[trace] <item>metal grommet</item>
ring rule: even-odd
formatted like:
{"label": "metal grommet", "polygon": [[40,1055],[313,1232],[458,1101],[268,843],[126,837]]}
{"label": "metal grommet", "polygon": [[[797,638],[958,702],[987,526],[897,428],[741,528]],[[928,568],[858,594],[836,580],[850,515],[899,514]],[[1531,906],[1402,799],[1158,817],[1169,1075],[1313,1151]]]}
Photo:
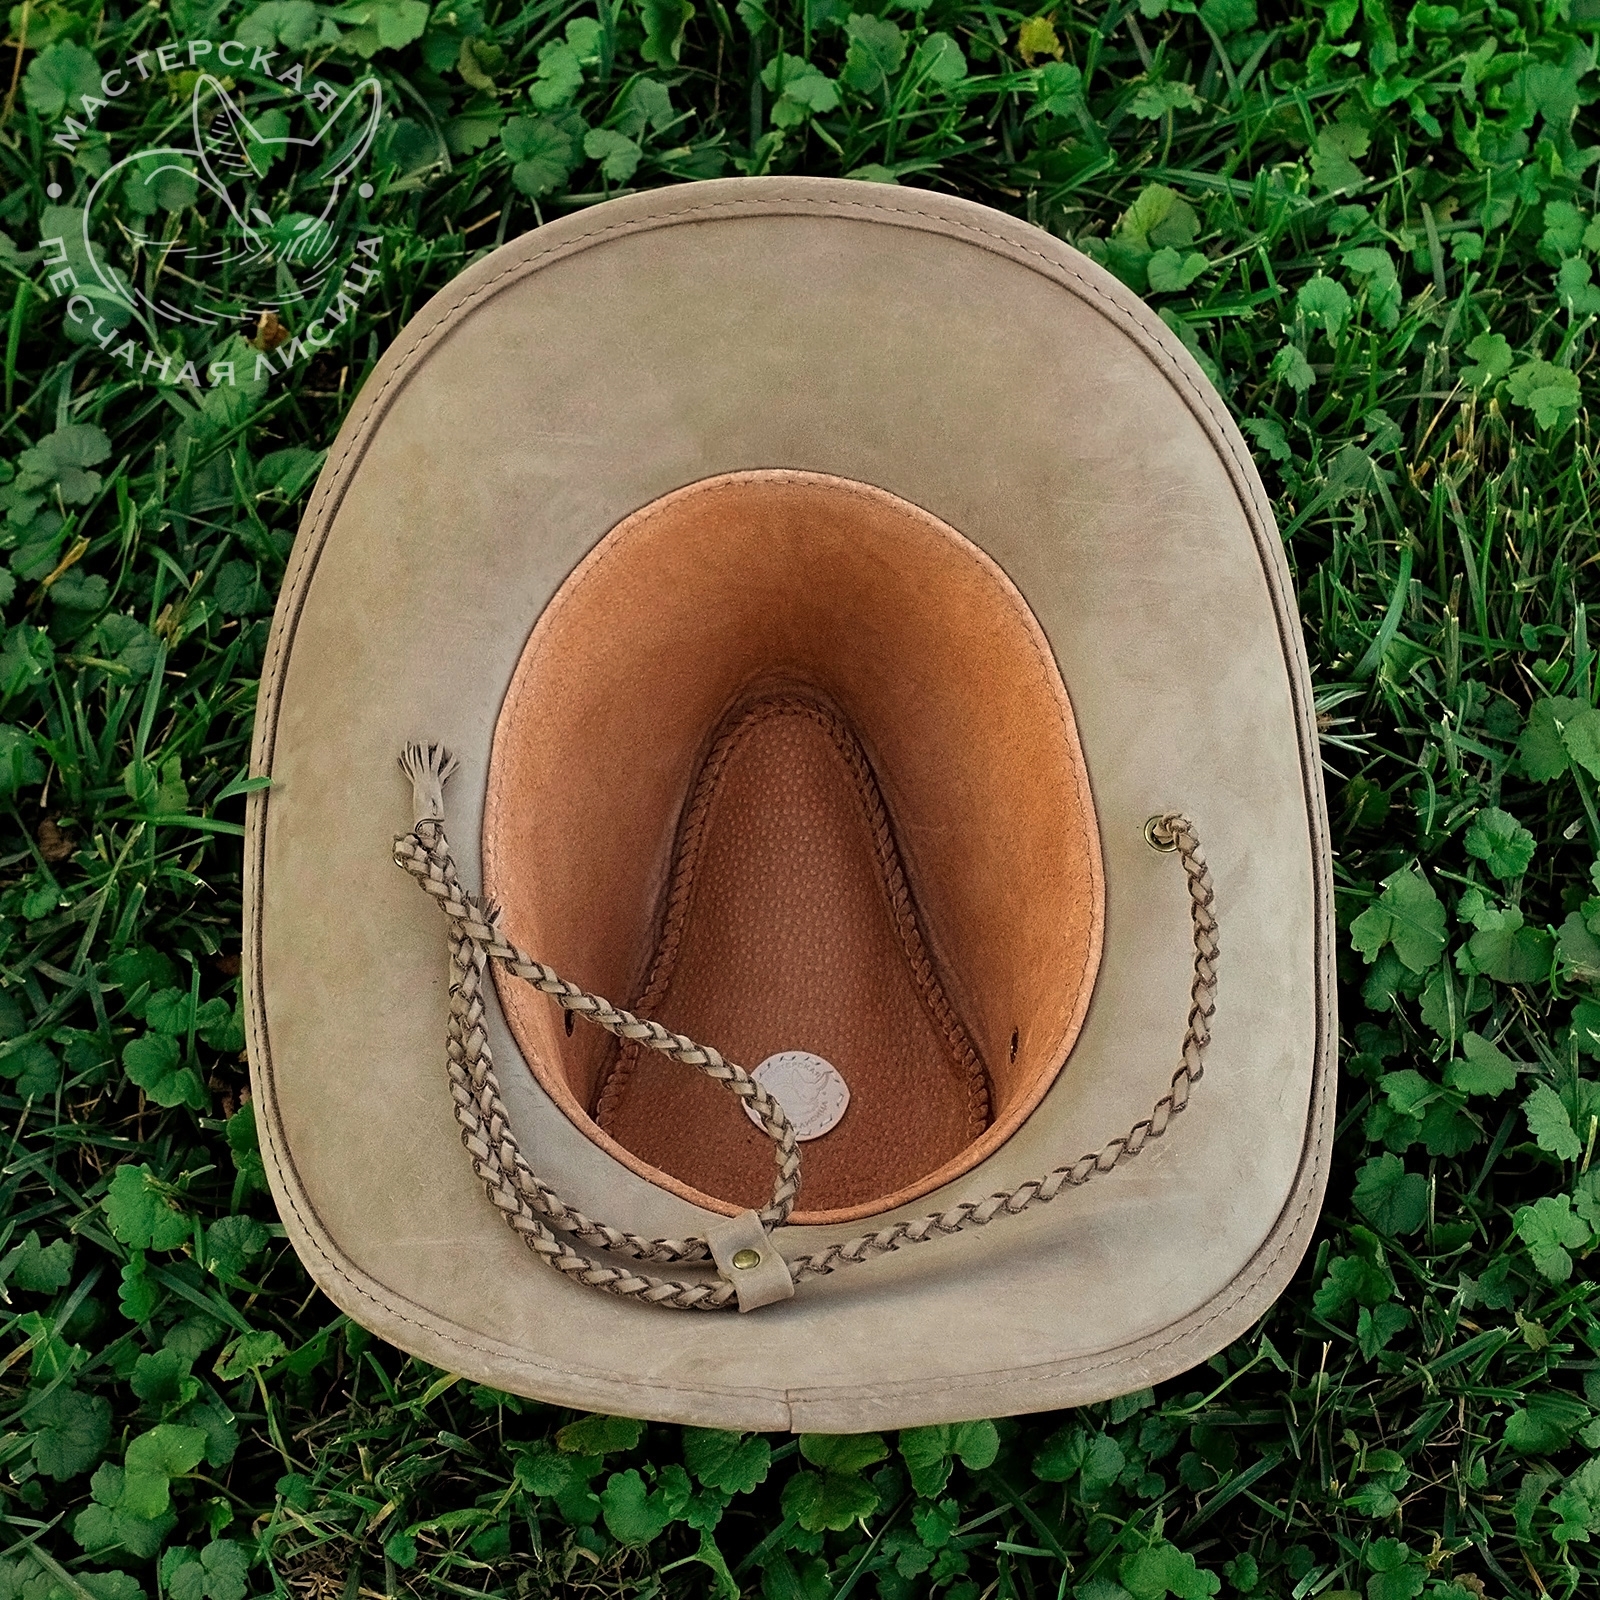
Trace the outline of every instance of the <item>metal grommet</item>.
{"label": "metal grommet", "polygon": [[737,1251],[732,1258],[732,1265],[736,1268],[743,1270],[752,1269],[759,1265],[762,1259],[761,1253],[754,1249],[747,1248]]}
{"label": "metal grommet", "polygon": [[1175,838],[1162,839],[1157,830],[1162,827],[1165,819],[1160,815],[1153,815],[1144,823],[1143,833],[1144,839],[1151,849],[1160,853],[1171,853],[1177,849],[1177,842]]}

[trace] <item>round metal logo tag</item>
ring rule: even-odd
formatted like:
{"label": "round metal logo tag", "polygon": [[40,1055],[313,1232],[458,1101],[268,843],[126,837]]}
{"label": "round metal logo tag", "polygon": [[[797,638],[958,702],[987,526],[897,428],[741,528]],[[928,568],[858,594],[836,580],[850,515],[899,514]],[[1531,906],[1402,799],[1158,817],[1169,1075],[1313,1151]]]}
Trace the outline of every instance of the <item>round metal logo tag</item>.
{"label": "round metal logo tag", "polygon": [[[768,1056],[750,1074],[784,1108],[801,1142],[813,1140],[829,1132],[843,1116],[850,1099],[849,1089],[840,1073],[824,1058],[804,1051],[785,1051]],[[752,1109],[746,1104],[746,1113],[758,1127],[761,1123]]]}

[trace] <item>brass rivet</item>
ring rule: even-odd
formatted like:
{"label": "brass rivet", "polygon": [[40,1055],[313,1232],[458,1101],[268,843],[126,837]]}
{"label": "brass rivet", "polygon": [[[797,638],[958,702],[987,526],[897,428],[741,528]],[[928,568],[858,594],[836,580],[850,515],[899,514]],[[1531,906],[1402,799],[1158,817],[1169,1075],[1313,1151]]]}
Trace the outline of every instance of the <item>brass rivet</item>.
{"label": "brass rivet", "polygon": [[1164,820],[1162,816],[1156,815],[1149,818],[1144,826],[1143,832],[1145,840],[1152,850],[1162,853],[1169,853],[1177,849],[1177,839],[1169,836],[1164,840],[1157,830],[1161,828]]}
{"label": "brass rivet", "polygon": [[738,1269],[750,1269],[759,1265],[762,1259],[760,1251],[750,1248],[745,1248],[736,1252],[732,1258],[732,1265]]}

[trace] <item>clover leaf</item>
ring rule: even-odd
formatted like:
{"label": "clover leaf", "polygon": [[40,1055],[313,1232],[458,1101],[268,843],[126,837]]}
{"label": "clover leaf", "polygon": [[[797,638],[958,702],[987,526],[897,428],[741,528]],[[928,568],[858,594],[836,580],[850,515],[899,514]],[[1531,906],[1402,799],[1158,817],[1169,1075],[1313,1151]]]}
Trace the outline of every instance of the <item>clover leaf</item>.
{"label": "clover leaf", "polygon": [[[546,43],[540,49],[536,80],[528,89],[529,101],[540,111],[552,111],[569,104],[583,84],[583,62],[578,50],[567,40],[554,40]],[[462,71],[465,78],[465,53],[470,41],[463,39]]]}
{"label": "clover leaf", "polygon": [[1508,378],[1508,389],[1513,403],[1533,412],[1536,425],[1541,430],[1550,430],[1564,425],[1575,417],[1582,403],[1581,385],[1576,373],[1543,360],[1534,360],[1517,367]]}
{"label": "clover leaf", "polygon": [[1518,1064],[1499,1050],[1497,1046],[1474,1031],[1464,1035],[1461,1042],[1465,1060],[1452,1060],[1445,1069],[1446,1083],[1466,1095],[1497,1096],[1514,1087],[1518,1074]]}
{"label": "clover leaf", "polygon": [[1119,1570],[1122,1585],[1135,1600],[1163,1600],[1168,1594],[1179,1600],[1211,1600],[1221,1587],[1220,1576],[1196,1566],[1195,1557],[1162,1540],[1123,1558]]}
{"label": "clover leaf", "polygon": [[999,1449],[999,1437],[992,1421],[955,1425],[935,1425],[901,1430],[898,1440],[900,1454],[906,1463],[913,1487],[920,1496],[930,1499],[937,1497],[947,1485],[954,1459],[960,1459],[969,1470],[981,1470],[993,1464]]}
{"label": "clover leaf", "polygon": [[592,1525],[602,1515],[599,1499],[589,1488],[590,1481],[602,1470],[602,1459],[597,1455],[580,1455],[564,1453],[540,1439],[529,1449],[518,1453],[515,1460],[516,1482],[531,1494],[553,1500],[564,1519],[571,1525],[584,1527]]}
{"label": "clover leaf", "polygon": [[776,127],[799,127],[809,116],[835,110],[840,103],[837,84],[820,69],[804,58],[788,54],[779,54],[770,60],[761,75],[763,85],[771,92],[779,95],[772,108],[771,119]]}
{"label": "clover leaf", "polygon": [[1551,1536],[1559,1544],[1589,1540],[1590,1536],[1600,1532],[1600,1457],[1593,1457],[1570,1475],[1560,1491],[1551,1499],[1550,1508],[1559,1521]]}
{"label": "clover leaf", "polygon": [[1373,1573],[1367,1584],[1367,1600],[1412,1600],[1422,1592],[1426,1579],[1426,1571],[1409,1546],[1394,1537],[1376,1539],[1367,1549],[1366,1560]]}
{"label": "clover leaf", "polygon": [[1579,257],[1572,257],[1562,262],[1557,278],[1557,299],[1564,308],[1579,315],[1588,315],[1600,311],[1600,288],[1592,283],[1593,269],[1589,262]]}
{"label": "clover leaf", "polygon": [[1042,15],[1022,21],[1017,38],[1017,50],[1024,63],[1031,66],[1041,57],[1052,57],[1059,62],[1066,51],[1054,28],[1051,16]]}
{"label": "clover leaf", "polygon": [[1588,1224],[1575,1214],[1570,1198],[1566,1196],[1544,1196],[1532,1204],[1521,1207],[1515,1215],[1514,1224],[1517,1234],[1528,1247],[1536,1270],[1550,1282],[1565,1282],[1570,1278],[1573,1264],[1570,1252],[1586,1246],[1593,1237]]}
{"label": "clover leaf", "polygon": [[1521,1455],[1540,1455],[1553,1453],[1566,1447],[1574,1434],[1589,1418],[1588,1408],[1573,1396],[1555,1390],[1531,1394],[1526,1405],[1513,1412],[1507,1419],[1504,1435],[1507,1446]]}
{"label": "clover leaf", "polygon": [[618,131],[635,140],[641,139],[648,129],[659,134],[672,126],[675,120],[669,86],[645,75],[633,79],[621,98],[611,120]]}
{"label": "clover leaf", "polygon": [[1322,189],[1335,192],[1357,188],[1366,181],[1366,176],[1354,162],[1367,152],[1371,142],[1369,133],[1357,124],[1349,122],[1337,122],[1318,132],[1312,155],[1312,181]]}
{"label": "clover leaf", "polygon": [[798,1473],[786,1484],[781,1498],[784,1514],[793,1516],[806,1531],[841,1531],[876,1509],[880,1500],[876,1489],[859,1476],[863,1469],[885,1458],[889,1449],[879,1434],[850,1435],[802,1434],[799,1448],[805,1460],[824,1470]]}
{"label": "clover leaf", "polygon": [[87,504],[98,493],[102,481],[100,475],[87,469],[102,463],[110,456],[111,446],[108,436],[98,427],[90,424],[70,424],[59,428],[18,457],[19,472],[14,486],[23,491],[45,489],[58,493],[67,504]]}
{"label": "clover leaf", "polygon": [[808,1532],[843,1531],[874,1512],[879,1504],[879,1495],[872,1485],[854,1474],[830,1471],[819,1473],[802,1471],[795,1474],[784,1487],[780,1503],[785,1516],[791,1516]]}
{"label": "clover leaf", "polygon": [[1581,982],[1593,983],[1600,979],[1600,941],[1595,924],[1600,923],[1600,902],[1590,900],[1583,908],[1569,913],[1557,933],[1556,949],[1565,972]]}
{"label": "clover leaf", "polygon": [[897,25],[885,19],[870,15],[851,15],[845,27],[850,42],[839,81],[862,93],[874,94],[883,92],[889,79],[902,65],[906,52],[905,35]]}
{"label": "clover leaf", "polygon": [[1363,1306],[1358,1313],[1357,1330],[1357,1343],[1364,1358],[1370,1361],[1387,1346],[1394,1336],[1408,1326],[1411,1320],[1411,1313],[1403,1306],[1386,1303],[1371,1308]]}
{"label": "clover leaf", "polygon": [[1049,61],[1037,71],[1037,101],[1029,116],[1054,116],[1062,118],[1086,114],[1082,73],[1077,66],[1061,61]]}
{"label": "clover leaf", "polygon": [[559,189],[567,180],[577,163],[577,148],[569,131],[550,117],[531,118],[517,117],[508,120],[501,129],[501,143],[511,161],[513,182],[521,193],[535,199]]}
{"label": "clover leaf", "polygon": [[106,1399],[62,1385],[50,1391],[25,1410],[24,1419],[32,1431],[30,1442],[33,1458],[39,1473],[58,1481],[76,1476],[98,1461],[110,1438],[111,1408]]}
{"label": "clover leaf", "polygon": [[234,28],[233,37],[248,45],[266,47],[275,44],[285,44],[295,51],[304,48],[318,31],[320,23],[318,7],[309,0],[268,0],[248,13]]}
{"label": "clover leaf", "polygon": [[684,1463],[697,1480],[708,1487],[731,1493],[750,1493],[766,1479],[771,1466],[771,1446],[761,1435],[745,1435],[721,1430],[686,1428],[683,1435]]}
{"label": "clover leaf", "polygon": [[163,1423],[133,1439],[128,1445],[124,1460],[124,1484],[117,1506],[136,1516],[151,1520],[166,1511],[170,1500],[170,1479],[191,1473],[204,1458],[205,1436],[201,1429]]}
{"label": "clover leaf", "polygon": [[1310,326],[1323,328],[1330,340],[1336,341],[1352,307],[1349,293],[1335,280],[1319,273],[1302,286],[1296,297],[1296,307]]}
{"label": "clover leaf", "polygon": [[688,1477],[681,1466],[669,1465],[661,1470],[656,1488],[649,1490],[638,1470],[632,1468],[611,1475],[599,1497],[603,1517],[609,1532],[622,1544],[645,1545],[655,1539],[687,1506],[691,1493]]}
{"label": "clover leaf", "polygon": [[556,1433],[556,1444],[561,1451],[576,1454],[602,1456],[635,1448],[643,1436],[645,1424],[637,1419],[592,1414],[564,1427]]}
{"label": "clover leaf", "polygon": [[1181,81],[1147,83],[1140,86],[1129,105],[1129,111],[1136,118],[1153,122],[1176,111],[1192,112],[1201,109],[1203,102],[1191,84]]}
{"label": "clover leaf", "polygon": [[1487,807],[1480,811],[1464,837],[1467,854],[1484,861],[1494,876],[1507,880],[1521,877],[1526,871],[1535,851],[1535,837],[1509,813],[1496,807]]}
{"label": "clover leaf", "polygon": [[158,1351],[143,1353],[136,1359],[129,1384],[139,1398],[161,1411],[166,1412],[188,1403],[199,1395],[200,1382],[191,1375],[192,1359],[176,1349],[164,1348]]}
{"label": "clover leaf", "polygon": [[13,696],[32,688],[51,671],[55,653],[53,644],[45,631],[26,624],[18,624],[6,634],[3,647],[0,651],[0,696]]}
{"label": "clover leaf", "polygon": [[91,52],[74,43],[57,42],[42,51],[33,59],[23,80],[23,91],[28,108],[44,122],[51,122],[66,112],[81,117],[83,97],[99,95],[102,69]]}
{"label": "clover leaf", "polygon": [[123,1050],[123,1066],[130,1080],[143,1090],[151,1101],[163,1107],[187,1106],[198,1111],[207,1108],[209,1097],[198,1072],[192,1067],[183,1064],[179,1043],[167,1033],[151,1031],[133,1040]]}
{"label": "clover leaf", "polygon": [[1332,1258],[1323,1283],[1314,1294],[1313,1303],[1318,1315],[1332,1320],[1353,1305],[1378,1306],[1392,1297],[1394,1286],[1393,1280],[1386,1267],[1364,1255],[1360,1253]]}
{"label": "clover leaf", "polygon": [[355,4],[342,5],[334,14],[341,20],[359,24],[342,36],[341,42],[364,59],[370,59],[381,50],[399,49],[421,37],[427,26],[430,10],[425,0],[356,0]]}
{"label": "clover leaf", "polygon": [[1559,1095],[1547,1084],[1540,1083],[1522,1104],[1529,1130],[1540,1148],[1566,1161],[1576,1160],[1582,1154],[1583,1144],[1574,1130],[1569,1112]]}
{"label": "clover leaf", "polygon": [[633,177],[641,158],[641,148],[635,141],[612,129],[596,128],[586,134],[583,147],[586,156],[599,162],[602,175],[612,183],[625,184]]}
{"label": "clover leaf", "polygon": [[260,1151],[256,1128],[253,1102],[248,1102],[228,1119],[225,1128],[226,1139],[238,1178],[237,1197],[242,1198],[252,1191],[267,1188],[264,1163]]}
{"label": "clover leaf", "polygon": [[919,45],[912,59],[912,72],[915,77],[932,83],[942,89],[950,88],[967,77],[968,63],[958,43],[949,33],[933,32],[926,36]]}
{"label": "clover leaf", "polygon": [[1200,9],[1200,14],[1205,23],[1219,36],[1225,38],[1254,27],[1257,21],[1257,0],[1205,0]]}
{"label": "clover leaf", "polygon": [[1390,1151],[1366,1161],[1358,1174],[1354,1192],[1354,1203],[1364,1216],[1381,1232],[1393,1235],[1412,1233],[1421,1227],[1427,1216],[1428,1189],[1426,1179],[1420,1174],[1407,1172],[1400,1158]]}
{"label": "clover leaf", "polygon": [[147,1166],[121,1165],[115,1171],[103,1203],[110,1231],[120,1241],[139,1249],[172,1250],[191,1239],[190,1221],[177,1206],[171,1189],[160,1182]]}
{"label": "clover leaf", "polygon": [[1579,207],[1568,201],[1556,199],[1545,204],[1543,215],[1544,226],[1540,243],[1560,254],[1572,254],[1580,248],[1585,230],[1585,214]]}
{"label": "clover leaf", "polygon": [[1416,869],[1402,869],[1384,880],[1382,896],[1351,923],[1351,941],[1370,965],[1385,945],[1391,945],[1402,963],[1413,973],[1424,973],[1441,957],[1445,946],[1446,911],[1427,879]]}
{"label": "clover leaf", "polygon": [[74,1257],[74,1245],[66,1238],[55,1239],[49,1246],[41,1246],[38,1231],[31,1231],[0,1260],[0,1287],[10,1284],[22,1290],[43,1293],[55,1293],[70,1281]]}
{"label": "clover leaf", "polygon": [[1158,292],[1175,292],[1187,288],[1205,272],[1210,264],[1203,254],[1195,251],[1183,256],[1170,246],[1157,251],[1146,265],[1150,290]]}
{"label": "clover leaf", "polygon": [[171,1600],[242,1600],[248,1590],[248,1557],[244,1548],[232,1540],[213,1540],[197,1553],[191,1547],[179,1546],[164,1552],[159,1567],[163,1585]]}
{"label": "clover leaf", "polygon": [[1342,265],[1349,271],[1363,279],[1369,308],[1380,326],[1387,329],[1395,327],[1400,319],[1401,289],[1393,259],[1386,248],[1368,246],[1347,250],[1341,258]]}
{"label": "clover leaf", "polygon": [[1523,913],[1515,908],[1500,909],[1485,907],[1473,917],[1477,930],[1464,949],[1457,952],[1456,964],[1464,972],[1484,973],[1502,984],[1525,984],[1543,981],[1550,973],[1555,951],[1555,939],[1544,929],[1525,925]]}
{"label": "clover leaf", "polygon": [[122,776],[123,788],[129,799],[146,815],[161,816],[181,815],[187,808],[189,799],[188,789],[182,778],[182,760],[180,756],[172,756],[159,763],[137,758],[124,769]]}
{"label": "clover leaf", "polygon": [[1269,367],[1269,377],[1275,381],[1286,383],[1297,394],[1304,394],[1311,388],[1315,376],[1314,371],[1304,355],[1297,346],[1289,344],[1282,347],[1275,355]]}
{"label": "clover leaf", "polygon": [[814,1465],[836,1472],[857,1473],[888,1456],[888,1448],[879,1434],[844,1435],[822,1434],[801,1434],[799,1443],[802,1456]]}
{"label": "clover leaf", "polygon": [[645,61],[664,68],[671,68],[679,59],[687,24],[694,14],[694,7],[690,0],[639,0],[639,12],[646,30],[644,42],[639,48],[639,53]]}
{"label": "clover leaf", "polygon": [[138,1559],[154,1558],[166,1535],[177,1522],[176,1514],[167,1509],[154,1516],[142,1515],[123,1501],[127,1475],[122,1466],[107,1461],[97,1469],[91,1480],[91,1503],[73,1520],[73,1535],[81,1547],[92,1554],[104,1554],[114,1549],[124,1549]]}
{"label": "clover leaf", "polygon": [[1282,423],[1274,416],[1259,416],[1245,419],[1240,426],[1271,459],[1279,463],[1291,460],[1293,452],[1285,434]]}
{"label": "clover leaf", "polygon": [[1081,1427],[1068,1426],[1060,1429],[1050,1436],[1036,1452],[1032,1461],[1032,1470],[1035,1476],[1048,1483],[1063,1483],[1069,1481],[1082,1465],[1085,1446],[1085,1433]]}
{"label": "clover leaf", "polygon": [[1584,702],[1564,697],[1546,697],[1536,702],[1530,713],[1528,723],[1518,742],[1518,752],[1529,776],[1539,782],[1548,782],[1565,773],[1574,761],[1593,776],[1600,778],[1600,711]]}
{"label": "clover leaf", "polygon": [[1130,243],[1152,252],[1166,246],[1182,248],[1192,245],[1199,232],[1199,217],[1193,206],[1166,185],[1152,183],[1144,186],[1117,225],[1117,234]]}
{"label": "clover leaf", "polygon": [[272,1367],[288,1353],[280,1336],[276,1332],[258,1330],[245,1333],[227,1345],[214,1364],[213,1371],[225,1381],[231,1381]]}
{"label": "clover leaf", "polygon": [[23,788],[42,781],[45,773],[33,739],[24,729],[12,724],[0,724],[0,799],[9,798]]}
{"label": "clover leaf", "polygon": [[1511,346],[1501,334],[1482,333],[1469,342],[1465,350],[1474,362],[1462,370],[1463,381],[1474,388],[1481,389],[1505,376],[1511,369],[1514,360]]}
{"label": "clover leaf", "polygon": [[199,1428],[206,1436],[205,1459],[213,1467],[227,1466],[232,1460],[240,1443],[238,1427],[232,1413],[217,1400],[202,1396],[186,1406],[176,1419],[188,1426]]}
{"label": "clover leaf", "polygon": [[204,1234],[206,1259],[210,1269],[225,1279],[236,1279],[242,1276],[248,1262],[265,1250],[268,1237],[265,1227],[257,1219],[230,1214],[207,1226]]}
{"label": "clover leaf", "polygon": [[1079,1478],[1079,1495],[1087,1503],[1097,1503],[1119,1479],[1126,1465],[1126,1454],[1115,1438],[1103,1431],[1089,1436],[1085,1443]]}

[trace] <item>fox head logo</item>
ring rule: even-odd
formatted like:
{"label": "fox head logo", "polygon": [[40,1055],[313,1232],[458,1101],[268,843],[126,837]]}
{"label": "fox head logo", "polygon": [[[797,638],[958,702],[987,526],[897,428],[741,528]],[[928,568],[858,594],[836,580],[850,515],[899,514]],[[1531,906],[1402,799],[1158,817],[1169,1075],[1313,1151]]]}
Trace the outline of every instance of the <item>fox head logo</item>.
{"label": "fox head logo", "polygon": [[[193,87],[186,142],[141,150],[113,164],[93,185],[82,213],[84,249],[104,290],[153,320],[195,326],[237,322],[244,314],[308,306],[339,269],[339,224],[378,129],[383,105],[377,79],[364,78],[341,96],[323,83],[303,103],[309,118],[315,105],[327,114],[306,137],[290,133],[291,114],[277,107],[249,117],[216,78],[203,73]],[[121,241],[131,256],[124,270],[113,265],[91,234]],[[94,226],[115,208],[118,214],[110,227]]]}

